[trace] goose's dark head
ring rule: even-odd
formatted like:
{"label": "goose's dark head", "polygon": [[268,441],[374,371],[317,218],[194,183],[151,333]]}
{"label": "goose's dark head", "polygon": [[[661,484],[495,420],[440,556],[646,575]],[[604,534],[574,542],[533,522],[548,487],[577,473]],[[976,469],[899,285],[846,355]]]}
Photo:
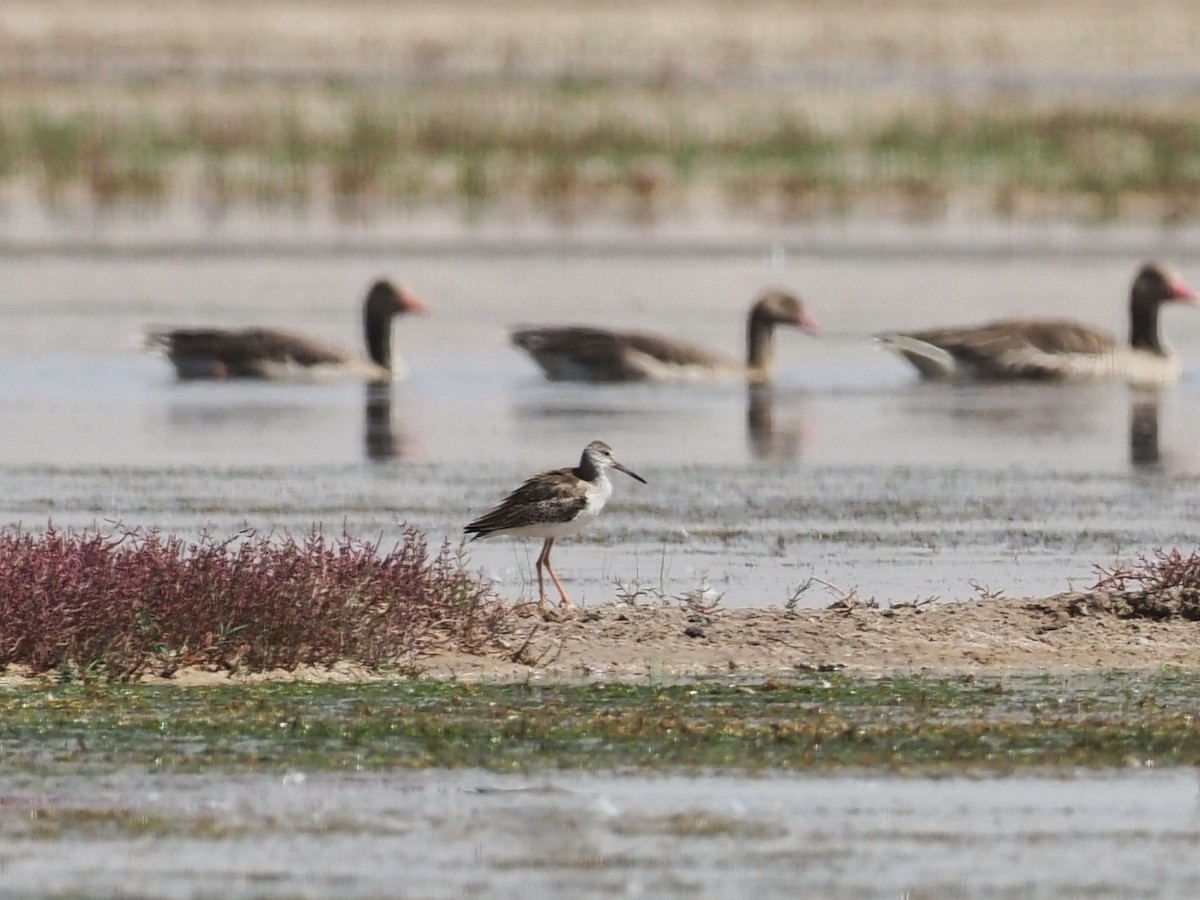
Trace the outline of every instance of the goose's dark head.
{"label": "goose's dark head", "polygon": [[1196,302],[1200,297],[1173,269],[1160,263],[1151,262],[1143,265],[1135,278],[1132,289],[1132,301],[1141,304],[1158,304],[1174,301]]}
{"label": "goose's dark head", "polygon": [[771,288],[764,292],[752,307],[752,320],[773,325],[786,325],[796,327],[814,336],[820,333],[820,328],[814,319],[808,314],[803,301],[793,294],[780,288]]}
{"label": "goose's dark head", "polygon": [[407,288],[397,286],[387,279],[380,279],[372,285],[364,302],[363,319],[365,341],[370,358],[383,369],[390,371],[393,367],[391,343],[391,322],[395,316],[408,314],[427,315],[430,309],[421,298]]}
{"label": "goose's dark head", "polygon": [[410,290],[385,279],[380,279],[373,284],[369,291],[365,302],[367,314],[370,318],[389,319],[395,315],[408,314],[425,315],[429,314],[429,307],[422,299]]}
{"label": "goose's dark head", "polygon": [[1195,304],[1200,297],[1173,269],[1160,263],[1150,262],[1143,265],[1136,275],[1131,289],[1130,302],[1130,343],[1133,347],[1159,354],[1165,354],[1167,350],[1159,335],[1158,312],[1163,304],[1177,301]]}

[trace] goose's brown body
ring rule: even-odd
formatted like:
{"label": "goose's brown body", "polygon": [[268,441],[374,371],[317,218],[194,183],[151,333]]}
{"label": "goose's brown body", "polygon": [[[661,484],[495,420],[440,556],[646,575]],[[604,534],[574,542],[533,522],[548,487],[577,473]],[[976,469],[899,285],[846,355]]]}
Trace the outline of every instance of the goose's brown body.
{"label": "goose's brown body", "polygon": [[906,358],[925,379],[1028,380],[1062,380],[1111,377],[1150,384],[1177,380],[1181,369],[1173,352],[1159,334],[1159,313],[1163,304],[1175,301],[1195,302],[1198,295],[1173,272],[1163,266],[1149,262],[1139,270],[1131,288],[1129,305],[1130,327],[1128,343],[1123,343],[1108,332],[1068,320],[1048,319],[1014,319],[997,321],[978,326],[941,328],[878,335],[882,342]]}
{"label": "goose's brown body", "polygon": [[579,326],[538,327],[515,330],[511,336],[512,343],[529,354],[550,380],[598,383],[705,379],[735,377],[758,381],[770,380],[774,367],[774,330],[777,325],[793,326],[814,334],[819,330],[798,298],[782,290],[772,289],[764,293],[751,308],[747,320],[747,359],[742,363],[683,340],[654,334]]}
{"label": "goose's brown body", "polygon": [[391,322],[396,315],[427,312],[427,307],[416,295],[385,280],[373,284],[363,304],[363,329],[368,356],[364,357],[330,342],[287,330],[268,328],[227,329],[213,328],[179,329],[152,332],[148,343],[161,347],[182,379],[267,379],[276,380],[333,376],[355,377],[375,381],[385,381],[403,373],[403,364],[391,351]]}

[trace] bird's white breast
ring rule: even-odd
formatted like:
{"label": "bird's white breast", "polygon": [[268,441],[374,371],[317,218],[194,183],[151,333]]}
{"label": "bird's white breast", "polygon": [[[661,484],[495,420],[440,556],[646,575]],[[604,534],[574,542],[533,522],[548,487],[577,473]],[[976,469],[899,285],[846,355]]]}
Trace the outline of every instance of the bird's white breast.
{"label": "bird's white breast", "polygon": [[586,505],[574,521],[578,528],[585,527],[597,518],[611,496],[613,489],[611,482],[606,475],[602,475],[597,482],[588,486],[586,494]]}

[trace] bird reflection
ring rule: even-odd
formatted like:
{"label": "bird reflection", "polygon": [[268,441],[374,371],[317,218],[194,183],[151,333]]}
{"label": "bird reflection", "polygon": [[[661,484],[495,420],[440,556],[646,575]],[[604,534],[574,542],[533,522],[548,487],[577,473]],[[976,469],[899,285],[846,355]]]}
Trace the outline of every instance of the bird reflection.
{"label": "bird reflection", "polygon": [[365,384],[364,446],[367,458],[373,461],[386,461],[394,459],[413,459],[417,453],[415,442],[401,430],[398,434],[392,423],[392,384],[387,382]]}
{"label": "bird reflection", "polygon": [[770,460],[794,460],[800,457],[802,430],[798,423],[791,423],[781,428],[776,426],[774,404],[775,399],[772,386],[765,383],[748,384],[746,423],[749,448],[755,458]]}
{"label": "bird reflection", "polygon": [[1130,408],[1129,440],[1130,446],[1130,464],[1136,468],[1160,468],[1162,464],[1159,440],[1159,398],[1156,392],[1134,392]]}

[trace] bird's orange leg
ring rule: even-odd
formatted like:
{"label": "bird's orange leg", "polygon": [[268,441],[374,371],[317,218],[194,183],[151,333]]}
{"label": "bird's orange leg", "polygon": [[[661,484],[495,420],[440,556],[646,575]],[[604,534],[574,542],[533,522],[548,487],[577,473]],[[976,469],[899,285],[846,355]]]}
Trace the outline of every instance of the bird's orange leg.
{"label": "bird's orange leg", "polygon": [[543,604],[547,603],[547,599],[544,588],[544,578],[542,569],[546,562],[550,549],[553,544],[553,539],[549,538],[544,541],[543,547],[535,562],[535,569],[537,574],[539,593],[539,603]]}
{"label": "bird's orange leg", "polygon": [[[561,606],[568,607],[573,606],[572,601],[566,593],[562,585],[552,567],[550,560],[550,552],[554,543],[554,538],[547,539],[542,552],[539,558],[539,563],[545,567],[560,595],[561,601]],[[543,592],[543,600],[546,599]]]}

